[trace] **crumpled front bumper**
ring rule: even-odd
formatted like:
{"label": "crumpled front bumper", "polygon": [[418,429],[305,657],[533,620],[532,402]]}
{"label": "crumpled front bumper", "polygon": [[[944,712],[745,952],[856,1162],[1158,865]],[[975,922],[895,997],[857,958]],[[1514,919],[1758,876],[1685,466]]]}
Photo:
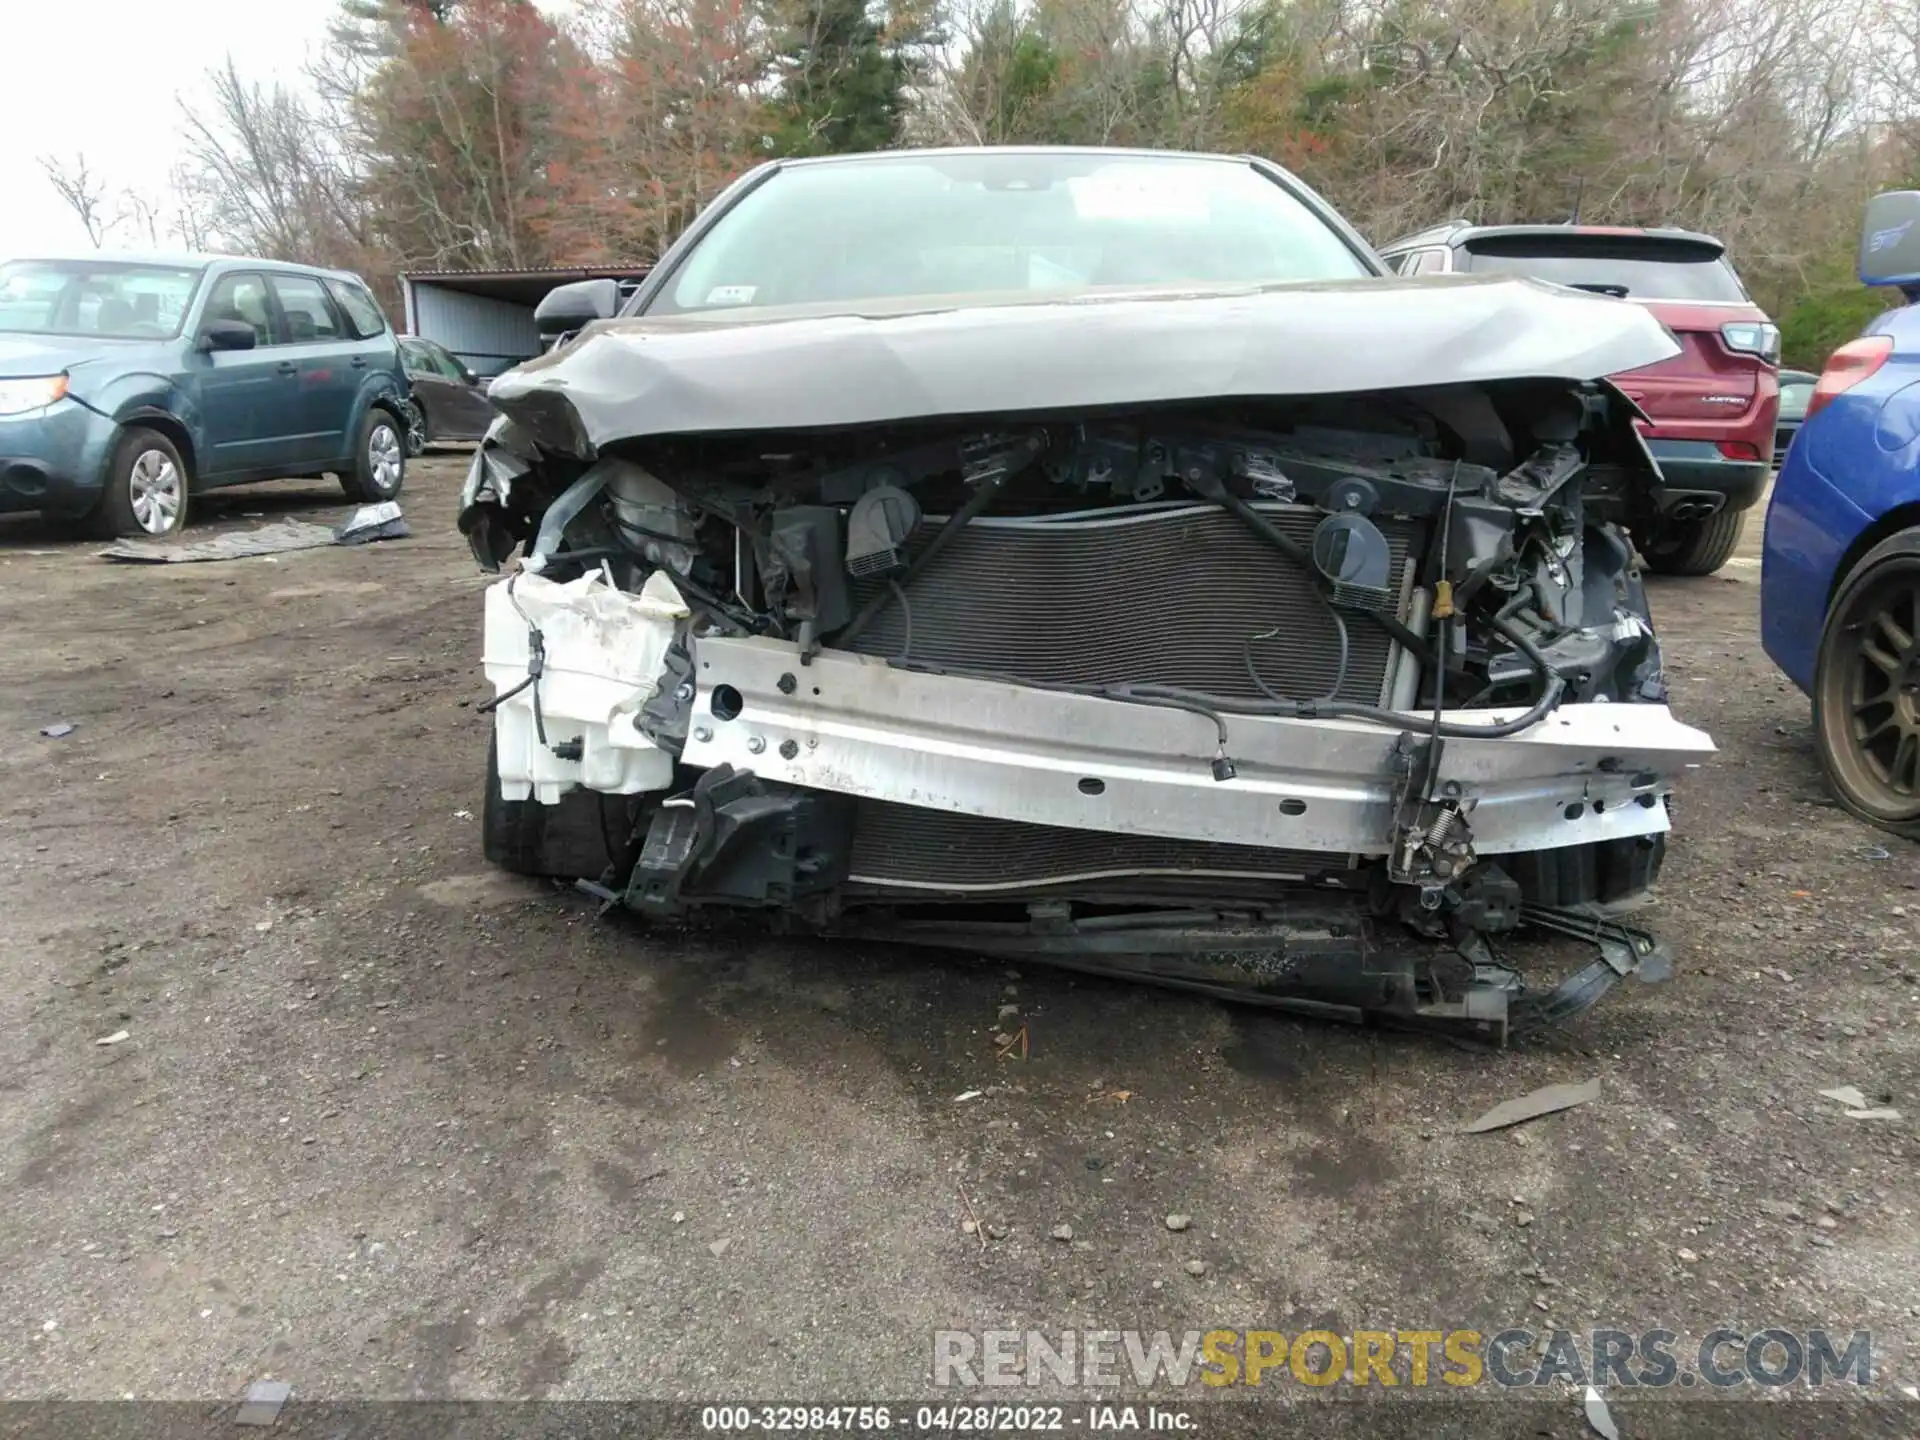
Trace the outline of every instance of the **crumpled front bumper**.
{"label": "crumpled front bumper", "polygon": [[[704,769],[727,763],[773,782],[1042,825],[1343,854],[1388,854],[1403,784],[1398,732],[1367,722],[1224,715],[1233,778],[1215,779],[1216,725],[1202,714],[1021,685],[900,669],[874,657],[824,650],[804,664],[798,646],[771,639],[704,638],[695,643],[697,688],[683,762]],[[1669,828],[1666,799],[1679,775],[1703,762],[1715,749],[1707,735],[1676,720],[1664,705],[1564,705],[1529,730],[1505,738],[1450,738],[1440,751],[1429,784],[1467,815],[1479,854],[1538,850],[1663,832]],[[1448,723],[1497,725],[1519,711],[1448,711]],[[1424,734],[1432,716],[1410,712],[1406,731]]]}

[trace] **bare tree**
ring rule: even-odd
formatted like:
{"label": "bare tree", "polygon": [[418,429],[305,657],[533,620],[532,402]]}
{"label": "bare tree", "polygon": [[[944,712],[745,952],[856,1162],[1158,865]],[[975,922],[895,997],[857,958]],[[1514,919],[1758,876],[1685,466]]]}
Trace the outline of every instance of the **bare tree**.
{"label": "bare tree", "polygon": [[101,178],[89,169],[83,153],[76,152],[70,163],[49,155],[40,157],[39,163],[49,182],[85,228],[90,242],[97,251],[112,223],[104,214],[105,186]]}
{"label": "bare tree", "polygon": [[231,58],[207,77],[211,101],[204,109],[182,102],[186,162],[176,181],[183,207],[193,211],[195,227],[251,253],[315,263],[353,264],[366,248],[366,215],[344,157],[330,142],[331,128],[316,121],[301,98],[281,85],[268,89],[242,80]]}
{"label": "bare tree", "polygon": [[159,248],[162,229],[162,203],[131,186],[122,191],[120,207],[115,224],[124,223],[131,227],[136,237],[151,247]]}

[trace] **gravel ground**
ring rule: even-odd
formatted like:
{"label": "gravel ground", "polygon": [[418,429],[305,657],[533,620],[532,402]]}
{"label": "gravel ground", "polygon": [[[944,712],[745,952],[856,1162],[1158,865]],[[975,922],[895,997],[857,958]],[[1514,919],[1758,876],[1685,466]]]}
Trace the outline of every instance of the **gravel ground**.
{"label": "gravel ground", "polygon": [[[420,461],[408,479],[413,541],[188,567],[112,567],[35,520],[0,521],[0,836],[0,1143],[9,1203],[0,1214],[0,1396],[228,1399],[268,1375],[312,1398],[893,1398],[926,1393],[938,1328],[1474,1327],[1869,1328],[1885,1382],[1915,1382],[1920,1310],[1915,1124],[1920,1121],[1920,850],[1863,828],[1829,803],[1812,754],[1808,705],[1767,663],[1757,642],[1757,534],[1722,576],[1655,588],[1679,713],[1712,732],[1723,753],[1683,790],[1661,904],[1646,914],[1676,951],[1672,984],[1624,989],[1565,1031],[1494,1055],[1256,1013],[1123,985],[875,948],[663,933],[598,918],[579,897],[487,872],[477,836],[486,725],[475,715],[480,578],[450,522],[464,456]],[[1534,1086],[1597,1077],[1599,1102],[1501,1135],[1461,1136],[1460,1122]],[[200,529],[345,510],[326,486],[283,484],[213,497]],[[1905,1108],[1900,1122],[1851,1121],[1817,1091],[1846,1083]],[[995,1060],[1004,1005],[1028,1028],[1027,1061]],[[1533,1434],[1580,1431],[1565,1404]],[[965,1234],[966,1203],[1001,1239]]]}

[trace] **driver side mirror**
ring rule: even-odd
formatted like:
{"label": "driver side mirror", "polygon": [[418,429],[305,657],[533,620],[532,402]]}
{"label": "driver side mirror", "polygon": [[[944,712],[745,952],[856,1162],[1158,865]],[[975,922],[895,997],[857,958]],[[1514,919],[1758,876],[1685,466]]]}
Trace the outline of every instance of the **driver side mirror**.
{"label": "driver side mirror", "polygon": [[593,279],[560,285],[546,294],[538,304],[534,316],[536,327],[542,336],[552,336],[577,330],[594,320],[610,318],[618,312],[620,300],[617,282],[611,279]]}
{"label": "driver side mirror", "polygon": [[1858,253],[1858,274],[1863,283],[1872,286],[1907,286],[1920,284],[1920,190],[1888,191],[1872,198],[1865,207]]}
{"label": "driver side mirror", "polygon": [[202,352],[251,350],[256,347],[257,337],[253,326],[244,320],[216,319],[203,323],[195,348]]}

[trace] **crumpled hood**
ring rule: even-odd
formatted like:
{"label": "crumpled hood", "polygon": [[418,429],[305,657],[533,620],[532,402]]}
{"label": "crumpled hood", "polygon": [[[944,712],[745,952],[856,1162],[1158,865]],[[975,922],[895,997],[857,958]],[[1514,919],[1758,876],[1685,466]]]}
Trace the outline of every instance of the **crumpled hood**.
{"label": "crumpled hood", "polygon": [[1521,278],[1457,276],[1092,293],[1071,298],[867,303],[857,315],[754,309],[596,322],[565,347],[497,377],[488,391],[493,403],[549,446],[586,454],[613,440],[646,435],[849,426],[942,416],[994,416],[1082,407],[1263,396],[1327,394],[1524,378],[1592,380],[1671,357],[1679,347],[1643,307]]}

